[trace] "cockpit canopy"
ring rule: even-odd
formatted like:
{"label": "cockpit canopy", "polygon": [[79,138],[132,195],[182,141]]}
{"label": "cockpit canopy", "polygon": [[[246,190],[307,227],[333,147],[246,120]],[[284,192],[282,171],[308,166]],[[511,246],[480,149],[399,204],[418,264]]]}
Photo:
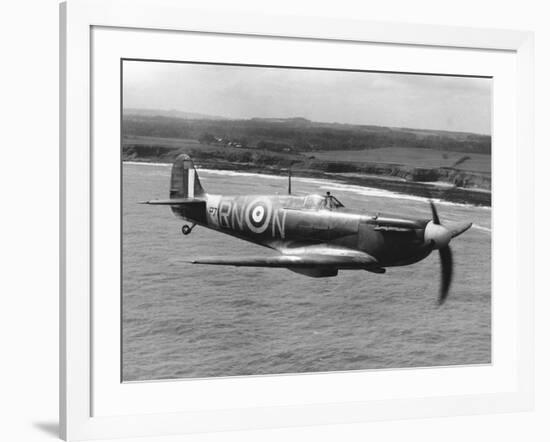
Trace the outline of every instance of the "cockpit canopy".
{"label": "cockpit canopy", "polygon": [[304,203],[304,209],[316,210],[327,209],[332,210],[337,209],[345,207],[338,199],[330,194],[330,192],[328,192],[323,196],[315,194],[309,195],[305,198]]}

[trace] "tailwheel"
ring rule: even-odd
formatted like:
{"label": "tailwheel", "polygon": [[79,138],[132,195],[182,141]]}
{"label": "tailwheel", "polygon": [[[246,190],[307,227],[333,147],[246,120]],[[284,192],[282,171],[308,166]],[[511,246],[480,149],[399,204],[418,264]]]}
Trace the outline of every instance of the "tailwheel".
{"label": "tailwheel", "polygon": [[195,224],[194,224],[190,226],[186,224],[184,225],[183,225],[181,230],[182,230],[183,235],[187,235],[191,233],[191,232],[195,226]]}

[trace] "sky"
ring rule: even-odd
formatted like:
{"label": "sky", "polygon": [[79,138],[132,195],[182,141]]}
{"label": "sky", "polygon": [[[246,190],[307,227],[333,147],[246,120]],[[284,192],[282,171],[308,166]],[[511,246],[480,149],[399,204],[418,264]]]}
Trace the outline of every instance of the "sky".
{"label": "sky", "polygon": [[123,70],[123,108],[175,110],[232,118],[280,118],[303,117],[313,121],[457,131],[491,134],[491,79],[424,75],[275,68],[140,61],[124,61]]}

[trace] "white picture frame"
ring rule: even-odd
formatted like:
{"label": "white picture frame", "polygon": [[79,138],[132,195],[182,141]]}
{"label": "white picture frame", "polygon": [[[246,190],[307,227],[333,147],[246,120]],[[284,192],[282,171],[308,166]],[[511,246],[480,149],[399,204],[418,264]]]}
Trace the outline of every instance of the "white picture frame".
{"label": "white picture frame", "polygon": [[[215,13],[183,8],[179,1],[167,0],[70,0],[60,5],[61,32],[60,227],[60,425],[62,437],[67,440],[163,435],[182,433],[356,422],[372,420],[528,410],[533,404],[533,200],[533,35],[529,32],[492,30],[300,17],[238,14],[222,11]],[[166,406],[140,412],[123,401],[112,401],[118,408],[97,410],[102,403],[111,401],[104,391],[101,401],[93,395],[112,384],[103,381],[103,372],[109,369],[109,357],[104,357],[94,330],[108,316],[112,316],[93,295],[92,221],[95,186],[92,155],[94,102],[92,83],[94,44],[93,31],[100,28],[144,32],[148,30],[182,32],[195,35],[268,38],[300,42],[316,41],[334,44],[370,44],[440,50],[472,50],[505,53],[510,55],[516,68],[513,76],[515,96],[506,98],[511,102],[515,139],[509,140],[508,167],[514,172],[506,188],[507,198],[495,202],[510,200],[509,215],[509,253],[516,258],[510,261],[515,278],[508,288],[513,317],[513,356],[508,364],[506,388],[497,386],[470,392],[426,397],[420,391],[403,398],[373,398],[367,392],[348,397],[332,396],[324,402],[316,395],[316,401],[281,401],[271,404],[245,405],[218,400],[204,389],[204,407],[191,403],[182,408],[175,407],[169,397],[173,385],[150,383],[158,391],[150,396],[165,401]],[[253,379],[222,380],[230,391],[247,391],[272,382],[271,376]],[[404,382],[433,377],[440,374],[436,370],[419,373],[410,371],[403,374]],[[286,376],[287,385],[309,384],[315,389],[313,377]],[[204,384],[193,387],[199,395]],[[493,223],[503,223],[496,214]]]}

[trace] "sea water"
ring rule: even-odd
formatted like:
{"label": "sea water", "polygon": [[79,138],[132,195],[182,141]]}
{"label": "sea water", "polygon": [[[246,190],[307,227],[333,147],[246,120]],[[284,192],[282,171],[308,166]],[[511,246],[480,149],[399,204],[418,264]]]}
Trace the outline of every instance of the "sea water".
{"label": "sea water", "polygon": [[[268,249],[198,226],[187,237],[181,234],[182,221],[175,218],[168,206],[138,205],[138,201],[168,197],[170,165],[125,163],[123,167],[122,256],[122,360],[124,381],[226,376],[482,364],[491,363],[491,208],[436,201],[441,221],[472,221],[475,227],[453,240],[454,278],[447,303],[437,306],[440,275],[439,257],[436,251],[419,263],[405,267],[390,268],[382,275],[361,271],[341,271],[336,278],[313,279],[284,269],[219,267],[192,265],[188,261],[199,257],[275,254]],[[424,198],[326,180],[294,177],[293,189],[297,194],[330,192],[350,209],[368,214],[385,213],[414,218],[431,218],[430,207]],[[202,185],[210,193],[235,194],[286,194],[287,177],[223,171],[198,170]]]}

